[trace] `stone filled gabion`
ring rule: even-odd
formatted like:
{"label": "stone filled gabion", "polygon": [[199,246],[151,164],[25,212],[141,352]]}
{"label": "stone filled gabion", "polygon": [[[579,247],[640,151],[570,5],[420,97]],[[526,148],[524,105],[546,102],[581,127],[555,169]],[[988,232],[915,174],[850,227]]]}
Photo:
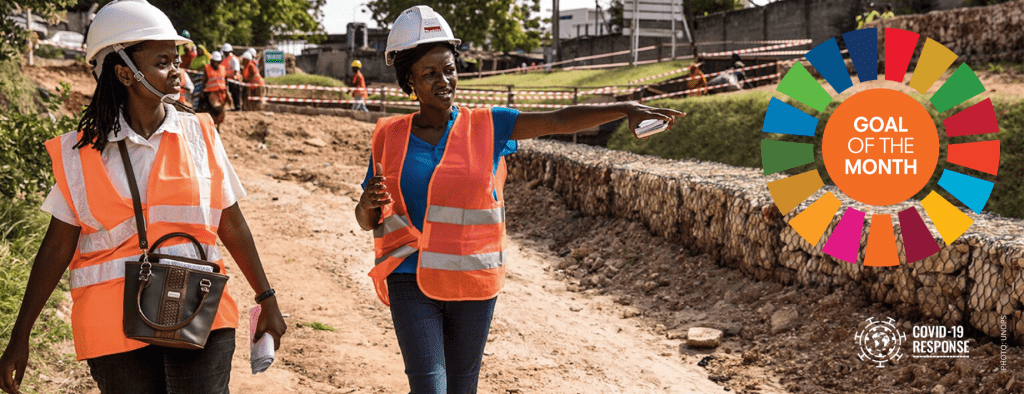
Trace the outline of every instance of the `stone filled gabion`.
{"label": "stone filled gabion", "polygon": [[[688,249],[711,255],[721,265],[737,268],[756,279],[783,283],[835,287],[860,286],[871,300],[901,306],[897,309],[938,320],[944,324],[971,326],[990,336],[998,337],[1005,322],[1008,337],[1024,340],[1024,245],[1021,234],[1024,221],[987,214],[978,215],[968,212],[975,224],[949,247],[934,231],[935,241],[942,247],[939,253],[917,262],[906,264],[898,220],[893,221],[901,263],[900,267],[867,267],[838,260],[821,252],[821,246],[837,225],[841,209],[816,247],[805,241],[786,223],[824,193],[823,189],[792,211],[782,215],[774,204],[765,184],[783,175],[764,176],[760,170],[692,160],[669,160],[594,147],[543,140],[522,141],[518,152],[507,159],[510,182],[539,183],[558,192],[570,207],[588,215],[619,217],[640,222],[654,234],[684,244]],[[924,213],[918,201],[909,201],[886,209],[887,214],[913,206]],[[825,187],[847,205],[864,209],[833,187]],[[862,236],[862,245],[866,245],[869,218]]]}

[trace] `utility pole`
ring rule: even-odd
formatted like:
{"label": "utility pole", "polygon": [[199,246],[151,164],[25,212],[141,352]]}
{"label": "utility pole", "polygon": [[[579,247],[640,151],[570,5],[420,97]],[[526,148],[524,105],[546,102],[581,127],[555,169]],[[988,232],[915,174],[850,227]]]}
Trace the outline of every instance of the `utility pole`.
{"label": "utility pole", "polygon": [[633,58],[632,65],[636,67],[638,60],[639,36],[639,25],[638,4],[639,0],[633,0],[633,20],[631,26],[631,32],[633,36],[632,44]]}
{"label": "utility pole", "polygon": [[553,14],[552,18],[553,40],[553,49],[556,61],[561,61],[560,42],[560,19],[559,0],[553,0]]}
{"label": "utility pole", "polygon": [[671,59],[674,60],[676,59],[676,34],[676,10],[677,12],[676,4],[676,0],[672,0],[671,22]]}
{"label": "utility pole", "polygon": [[599,26],[600,14],[601,8],[600,10],[599,0],[595,0],[595,12],[594,16],[595,20],[595,36],[600,36],[601,34]]}

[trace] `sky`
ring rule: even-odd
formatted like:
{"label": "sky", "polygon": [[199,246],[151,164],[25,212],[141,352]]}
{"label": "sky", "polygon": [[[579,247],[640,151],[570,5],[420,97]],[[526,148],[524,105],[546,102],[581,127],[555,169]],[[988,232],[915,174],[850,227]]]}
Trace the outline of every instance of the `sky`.
{"label": "sky", "polygon": [[[369,13],[362,12],[366,0],[327,0],[324,10],[324,18],[322,22],[325,29],[329,34],[340,34],[344,33],[348,23],[353,22],[363,22],[374,28],[377,24],[372,21]],[[560,0],[560,10],[565,10],[583,8],[593,8],[595,4],[594,0]],[[553,0],[542,0],[542,12],[550,13]],[[771,0],[752,0],[753,3],[763,5]],[[611,2],[608,0],[599,0],[602,7],[605,7]]]}

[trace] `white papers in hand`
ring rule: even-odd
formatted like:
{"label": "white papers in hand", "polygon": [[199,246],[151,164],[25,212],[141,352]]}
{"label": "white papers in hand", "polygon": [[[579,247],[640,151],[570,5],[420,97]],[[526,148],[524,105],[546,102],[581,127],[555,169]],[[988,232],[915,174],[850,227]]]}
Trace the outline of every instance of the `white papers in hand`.
{"label": "white papers in hand", "polygon": [[254,375],[258,373],[263,372],[271,366],[275,358],[274,339],[269,333],[265,333],[258,341],[254,341],[254,336],[261,309],[261,305],[257,305],[249,310],[250,322],[250,360],[252,372]]}

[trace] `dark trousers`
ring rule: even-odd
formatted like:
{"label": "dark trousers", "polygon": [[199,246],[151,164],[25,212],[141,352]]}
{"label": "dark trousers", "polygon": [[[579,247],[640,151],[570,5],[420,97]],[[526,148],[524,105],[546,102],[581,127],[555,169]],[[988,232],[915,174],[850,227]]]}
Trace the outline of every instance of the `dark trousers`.
{"label": "dark trousers", "polygon": [[235,348],[235,329],[219,329],[211,332],[205,348],[200,350],[192,350],[169,348],[150,345],[133,351],[99,357],[87,360],[91,374],[102,394],[228,394],[232,358]]}
{"label": "dark trousers", "polygon": [[405,371],[408,377],[412,394],[472,394],[477,392],[478,377],[496,298],[484,301],[438,301],[426,297],[418,287],[415,274],[390,274],[387,279],[393,322],[405,364]]}
{"label": "dark trousers", "polygon": [[242,86],[238,84],[229,82],[228,84],[229,92],[231,96],[235,110],[240,110],[242,105],[241,99],[241,94]]}

